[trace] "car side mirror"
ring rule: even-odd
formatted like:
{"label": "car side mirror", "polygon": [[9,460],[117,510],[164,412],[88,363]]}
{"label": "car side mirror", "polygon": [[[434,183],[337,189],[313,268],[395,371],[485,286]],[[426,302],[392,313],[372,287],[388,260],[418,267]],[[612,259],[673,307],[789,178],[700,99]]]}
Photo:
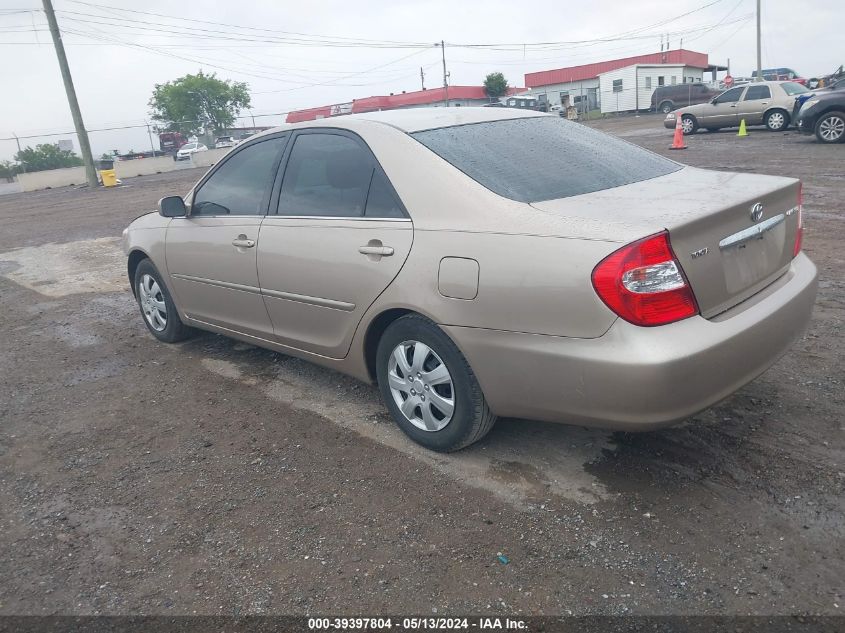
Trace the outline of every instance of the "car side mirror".
{"label": "car side mirror", "polygon": [[187,212],[184,200],[179,196],[168,196],[159,200],[158,205],[158,211],[161,216],[170,218],[177,217],[183,217],[187,215]]}

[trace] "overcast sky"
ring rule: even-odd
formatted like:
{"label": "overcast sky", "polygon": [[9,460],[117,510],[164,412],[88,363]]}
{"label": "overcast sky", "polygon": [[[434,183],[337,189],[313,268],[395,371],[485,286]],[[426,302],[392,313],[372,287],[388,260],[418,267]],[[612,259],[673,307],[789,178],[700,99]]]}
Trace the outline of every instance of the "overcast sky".
{"label": "overcast sky", "polygon": [[[710,54],[710,62],[730,65],[734,76],[749,75],[756,65],[754,0],[593,0],[589,2],[527,2],[516,0],[435,0],[428,2],[405,0],[232,1],[110,0],[54,0],[85,123],[90,130],[131,124],[140,128],[90,133],[94,153],[151,149],[144,123],[153,86],[202,69],[223,78],[248,82],[252,96],[252,112],[261,126],[282,123],[287,110],[348,101],[359,97],[420,89],[420,67],[424,68],[426,87],[442,85],[441,51],[432,44],[445,39],[447,63],[453,85],[479,85],[487,73],[502,70],[511,85],[524,85],[524,73],[659,51],[662,33],[671,33],[669,46],[686,48]],[[0,0],[0,138],[73,131],[73,126],[40,0]],[[845,62],[845,48],[842,44],[842,0],[763,0],[763,67],[790,67],[806,77],[828,74]],[[0,141],[0,159],[11,158],[16,150],[14,141]],[[23,146],[72,136],[66,136],[22,139]],[[482,48],[458,45],[495,44]]]}

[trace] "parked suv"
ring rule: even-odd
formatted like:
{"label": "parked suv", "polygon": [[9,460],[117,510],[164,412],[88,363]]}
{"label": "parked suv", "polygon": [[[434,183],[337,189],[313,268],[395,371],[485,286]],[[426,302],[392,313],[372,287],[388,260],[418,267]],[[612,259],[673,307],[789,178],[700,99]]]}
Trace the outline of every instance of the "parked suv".
{"label": "parked suv", "polygon": [[797,115],[797,127],[800,132],[806,134],[815,134],[818,140],[823,143],[840,143],[845,142],[845,90],[840,89],[816,94],[805,101]]}
{"label": "parked suv", "polygon": [[720,93],[703,83],[686,83],[677,85],[661,86],[655,89],[651,99],[651,111],[660,111],[666,114],[679,107],[708,102]]}

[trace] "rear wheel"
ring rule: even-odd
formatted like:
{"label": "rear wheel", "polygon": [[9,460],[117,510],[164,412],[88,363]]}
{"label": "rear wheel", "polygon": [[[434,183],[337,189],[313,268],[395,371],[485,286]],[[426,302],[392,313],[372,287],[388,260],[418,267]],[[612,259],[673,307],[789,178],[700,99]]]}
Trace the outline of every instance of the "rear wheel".
{"label": "rear wheel", "polygon": [[670,101],[665,101],[661,103],[659,107],[660,111],[664,113],[664,114],[668,114],[670,112],[674,109],[674,104]]}
{"label": "rear wheel", "polygon": [[845,112],[833,111],[835,112],[829,112],[820,117],[816,123],[815,129],[815,133],[818,140],[823,143],[837,143],[842,142],[845,137]]}
{"label": "rear wheel", "polygon": [[691,115],[686,114],[682,116],[682,129],[684,135],[689,135],[695,133],[698,129],[698,124],[695,118]]}
{"label": "rear wheel", "polygon": [[765,122],[767,128],[771,131],[780,131],[787,128],[789,124],[789,116],[784,110],[773,110],[766,115]]}
{"label": "rear wheel", "polygon": [[459,450],[483,438],[495,423],[496,417],[490,410],[470,365],[449,337],[432,322],[419,315],[408,315],[397,320],[387,328],[378,344],[376,369],[379,387],[383,398],[392,416],[400,428],[414,441],[432,450],[443,452]]}

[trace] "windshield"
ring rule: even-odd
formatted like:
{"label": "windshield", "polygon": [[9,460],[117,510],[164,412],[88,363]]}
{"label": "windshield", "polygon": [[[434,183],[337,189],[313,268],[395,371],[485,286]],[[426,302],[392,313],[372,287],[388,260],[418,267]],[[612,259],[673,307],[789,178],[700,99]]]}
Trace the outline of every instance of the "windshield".
{"label": "windshield", "polygon": [[599,132],[581,124],[563,120],[559,117],[543,116],[480,123],[435,129],[413,133],[413,137],[444,159],[490,190],[504,197],[523,202],[535,202],[568,197],[616,187],[661,176],[682,169],[681,165],[622,140]]}
{"label": "windshield", "polygon": [[191,143],[188,144],[184,145],[182,149],[190,150],[191,149],[195,149],[197,144]]}
{"label": "windshield", "polygon": [[793,82],[786,82],[780,84],[783,89],[787,95],[791,96],[804,93],[811,92],[806,87],[800,84]]}

